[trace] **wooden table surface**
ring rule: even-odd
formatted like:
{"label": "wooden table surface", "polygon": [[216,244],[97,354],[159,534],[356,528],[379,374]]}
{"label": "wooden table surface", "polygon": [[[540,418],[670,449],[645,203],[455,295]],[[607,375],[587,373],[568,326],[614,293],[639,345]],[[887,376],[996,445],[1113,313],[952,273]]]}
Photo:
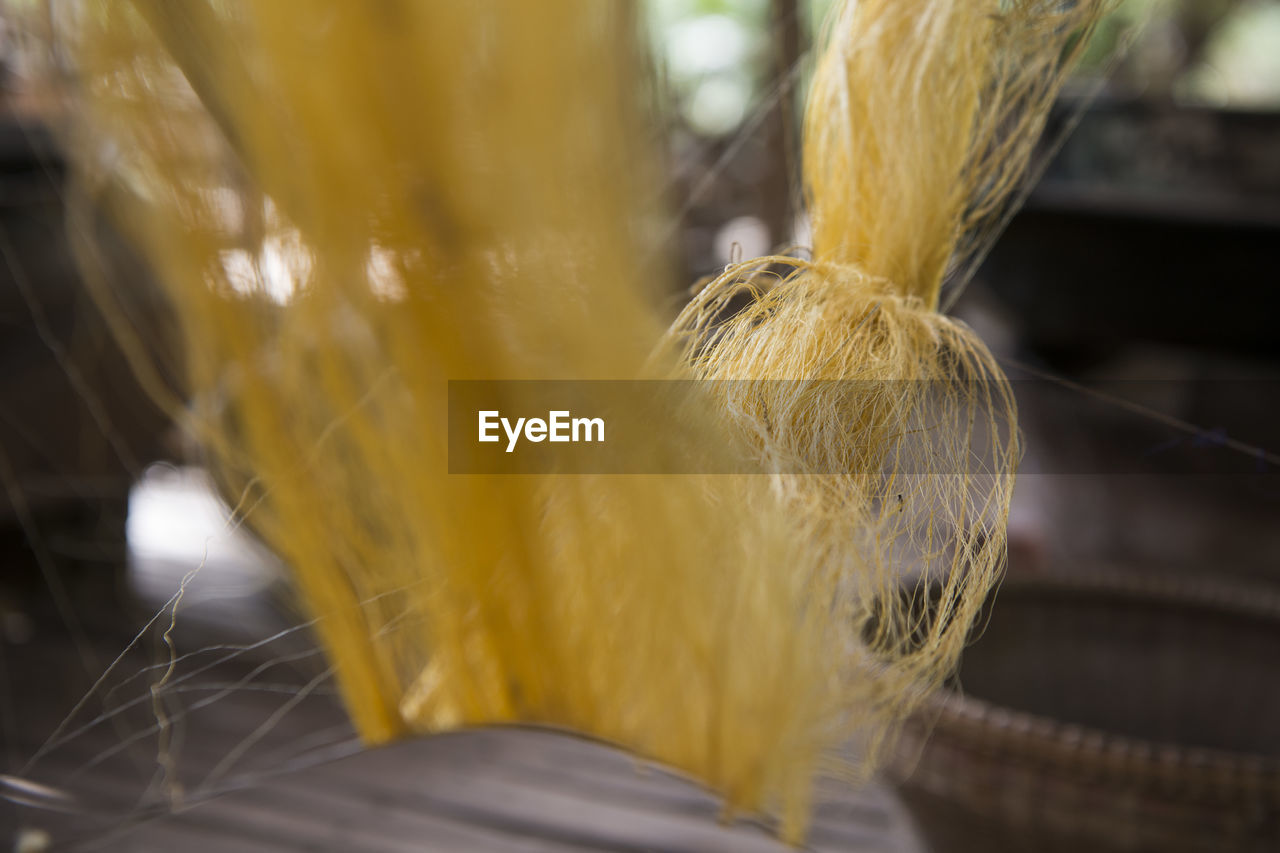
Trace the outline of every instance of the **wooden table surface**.
{"label": "wooden table surface", "polygon": [[[764,826],[746,820],[721,825],[717,799],[688,781],[608,747],[566,734],[534,729],[490,729],[435,736],[365,751],[355,738],[314,638],[272,576],[268,557],[245,542],[221,535],[216,513],[199,529],[205,495],[190,475],[171,475],[142,489],[130,510],[132,611],[118,610],[99,596],[81,596],[80,643],[56,611],[0,599],[0,850],[175,853],[322,851],[785,851]],[[821,788],[807,850],[911,853],[919,849],[897,801],[881,786],[858,790],[832,783]],[[30,554],[0,554],[0,572],[19,572]],[[175,617],[170,598],[189,570],[204,561],[189,581]],[[172,624],[174,667],[162,637]]]}
{"label": "wooden table surface", "polygon": [[[641,766],[622,753],[566,735],[532,730],[494,730],[439,736],[365,752],[291,774],[140,825],[86,848],[112,851],[231,850],[264,853],[288,850],[402,852],[431,850],[474,851],[722,851],[726,853],[779,853],[786,848],[752,823],[719,824],[717,800],[696,787],[657,768]],[[809,850],[887,852],[913,850],[897,807],[883,790],[873,789],[830,796],[818,810],[809,840]]]}
{"label": "wooden table surface", "polygon": [[[494,728],[427,737],[364,750],[353,736],[332,695],[319,691],[288,707],[310,681],[289,683],[279,674],[266,690],[238,688],[203,706],[200,689],[172,719],[174,765],[166,784],[157,784],[161,755],[149,701],[136,704],[123,730],[90,719],[19,778],[74,797],[71,808],[57,812],[55,796],[34,797],[36,808],[9,805],[0,815],[0,845],[18,837],[49,842],[29,849],[163,853],[319,851],[742,851],[748,853],[785,850],[760,823],[745,820],[721,825],[717,799],[691,782],[611,748],[568,734],[528,728]],[[918,849],[900,807],[886,790],[874,785],[860,790],[832,783],[822,787],[806,850],[910,853]],[[35,754],[57,717],[45,713],[39,739],[22,744],[25,755]],[[208,688],[236,683],[209,671]]]}

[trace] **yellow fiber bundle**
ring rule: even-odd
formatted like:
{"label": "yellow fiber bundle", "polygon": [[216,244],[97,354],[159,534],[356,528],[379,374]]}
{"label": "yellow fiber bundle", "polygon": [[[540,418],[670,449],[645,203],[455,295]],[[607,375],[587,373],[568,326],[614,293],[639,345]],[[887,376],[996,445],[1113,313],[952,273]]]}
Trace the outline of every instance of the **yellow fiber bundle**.
{"label": "yellow fiber bundle", "polygon": [[[830,615],[809,602],[807,551],[758,481],[700,477],[465,477],[446,472],[446,379],[635,378],[663,329],[643,285],[641,231],[650,172],[638,122],[619,5],[589,0],[503,2],[246,4],[139,2],[142,19],[111,12],[88,22],[81,54],[94,139],[111,138],[110,160],[84,178],[121,202],[120,215],[149,253],[180,312],[188,342],[191,426],[258,531],[286,558],[332,662],[347,706],[361,734],[373,743],[412,732],[518,721],[574,728],[691,772],[743,809],[786,808],[800,827],[812,768],[831,743],[823,715],[842,712],[828,689]],[[707,423],[708,448],[725,443]]]}
{"label": "yellow fiber bundle", "polygon": [[[817,243],[815,258],[725,323],[718,317],[747,270],[733,269],[695,299],[652,360],[663,325],[650,297],[662,290],[661,272],[649,268],[654,172],[636,102],[632,28],[621,4],[584,0],[223,2],[139,0],[85,7],[79,49],[88,122],[81,180],[147,250],[177,309],[187,341],[188,425],[257,531],[286,559],[319,631],[353,721],[368,742],[471,725],[524,722],[572,728],[682,769],[723,793],[729,809],[780,813],[788,837],[801,837],[816,771],[867,771],[884,733],[953,665],[973,613],[999,567],[1015,450],[1010,394],[987,352],[967,329],[935,312],[944,269],[998,210],[1019,172],[1061,69],[1068,31],[1093,19],[1095,5],[908,0],[850,3],[832,26],[807,122],[806,171]],[[619,379],[691,376],[749,380],[707,387],[707,405],[657,423],[652,444],[627,449],[656,470],[677,438],[705,455],[752,459],[776,476],[461,476],[447,473],[447,379]],[[902,579],[943,581],[942,617],[928,616],[898,594]],[[129,320],[106,292],[103,303],[124,338]],[[842,764],[834,751],[854,738],[862,751]]]}
{"label": "yellow fiber bundle", "polygon": [[[885,726],[954,669],[982,600],[998,579],[1005,553],[1007,516],[1018,452],[1015,406],[1011,389],[989,350],[965,324],[938,312],[940,292],[949,273],[961,279],[1004,215],[1024,174],[1054,93],[1107,3],[1103,0],[851,0],[830,21],[806,110],[803,164],[813,235],[813,260],[770,257],[732,266],[705,286],[681,314],[667,338],[699,377],[715,382],[727,420],[767,467],[801,473],[778,484],[791,512],[811,527],[852,603],[876,662],[872,706],[883,712]],[[725,320],[732,298],[746,290],[751,303]]]}

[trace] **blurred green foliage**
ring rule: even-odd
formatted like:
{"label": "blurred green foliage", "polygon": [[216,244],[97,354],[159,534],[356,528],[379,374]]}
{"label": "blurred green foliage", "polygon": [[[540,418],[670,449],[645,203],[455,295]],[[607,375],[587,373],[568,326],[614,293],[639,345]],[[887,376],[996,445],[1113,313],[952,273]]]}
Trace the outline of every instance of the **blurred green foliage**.
{"label": "blurred green foliage", "polygon": [[[1082,76],[1106,76],[1108,89],[1119,95],[1174,99],[1181,102],[1243,108],[1280,109],[1280,0],[1122,0],[1091,41],[1081,66]],[[659,66],[663,71],[673,112],[684,126],[700,135],[715,137],[733,133],[772,84],[769,31],[774,0],[646,0],[645,4]],[[811,41],[838,0],[801,0],[802,25]]]}
{"label": "blurred green foliage", "polygon": [[1098,31],[1081,65],[1085,74],[1106,74],[1111,89],[1121,94],[1173,99],[1180,102],[1237,108],[1280,109],[1280,0],[1124,0]]}
{"label": "blurred green foliage", "polygon": [[742,122],[771,70],[768,60],[769,40],[770,0],[648,0],[647,7],[653,42],[674,109],[684,124],[699,134],[718,137],[734,131]]}

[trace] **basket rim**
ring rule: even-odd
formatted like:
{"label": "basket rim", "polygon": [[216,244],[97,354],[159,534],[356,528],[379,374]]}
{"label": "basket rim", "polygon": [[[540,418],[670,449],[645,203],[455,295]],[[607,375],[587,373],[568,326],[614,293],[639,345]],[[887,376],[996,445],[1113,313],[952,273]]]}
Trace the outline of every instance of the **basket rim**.
{"label": "basket rim", "polygon": [[[1185,745],[1111,732],[1098,727],[1066,721],[980,699],[946,686],[932,692],[914,718],[930,739],[941,732],[953,735],[959,743],[1021,763],[1048,763],[1064,770],[1162,783],[1166,785],[1202,787],[1211,779],[1214,787],[1265,789],[1280,803],[1280,756]],[[1166,603],[1274,621],[1280,632],[1280,591],[1263,585],[1182,575],[1153,577],[1109,574],[1093,571],[1071,576],[1007,577],[996,594],[996,607],[1003,592],[1065,592],[1089,595],[1117,596],[1152,604]]]}

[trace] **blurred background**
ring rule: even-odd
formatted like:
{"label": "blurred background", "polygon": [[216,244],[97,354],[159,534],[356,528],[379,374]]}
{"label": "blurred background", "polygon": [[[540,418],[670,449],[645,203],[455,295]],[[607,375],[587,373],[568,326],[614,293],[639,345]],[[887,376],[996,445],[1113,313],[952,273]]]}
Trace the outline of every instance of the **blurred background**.
{"label": "blurred background", "polygon": [[[926,727],[908,728],[903,759],[872,789],[819,810],[815,848],[865,850],[1280,850],[1280,845],[1280,313],[1280,0],[1126,0],[1101,28],[1051,118],[1037,181],[971,281],[950,283],[945,298],[995,349],[1016,382],[1027,448],[1011,520],[1009,581],[959,680]],[[156,814],[168,841],[118,849],[162,849],[175,838],[220,849],[291,849],[290,841],[397,850],[378,828],[352,838],[277,815],[312,815],[314,786],[263,817],[233,795],[219,820],[164,826],[184,790],[223,791],[272,773],[359,751],[271,555],[227,521],[226,505],[140,386],[89,295],[72,248],[92,234],[98,263],[128,295],[129,321],[164,353],[169,324],[145,265],[92,213],[68,229],[70,186],[56,140],[67,109],[55,83],[75,62],[58,46],[59,15],[75,15],[75,3],[0,0],[0,712],[6,765],[0,825],[18,845],[132,844],[110,832]],[[804,246],[808,236],[798,184],[799,123],[813,46],[833,0],[649,0],[640,4],[653,48],[656,111],[667,164],[673,316],[692,284],[734,260]],[[534,749],[506,742],[429,748],[449,774],[475,773],[483,806],[426,773],[429,797],[413,804],[446,849],[507,849],[514,839],[541,838],[552,849],[708,849],[710,836],[666,835],[652,846],[619,847],[615,827],[691,813],[714,818],[714,803],[672,779],[623,784],[630,765],[552,743]],[[525,803],[514,791],[550,786],[564,796],[552,803]],[[720,849],[748,849],[764,837],[747,827]],[[377,774],[403,773],[403,759],[382,758]],[[594,824],[582,816],[604,807],[624,809]],[[234,841],[210,827],[229,822],[242,826]],[[458,832],[499,823],[497,834]]]}

